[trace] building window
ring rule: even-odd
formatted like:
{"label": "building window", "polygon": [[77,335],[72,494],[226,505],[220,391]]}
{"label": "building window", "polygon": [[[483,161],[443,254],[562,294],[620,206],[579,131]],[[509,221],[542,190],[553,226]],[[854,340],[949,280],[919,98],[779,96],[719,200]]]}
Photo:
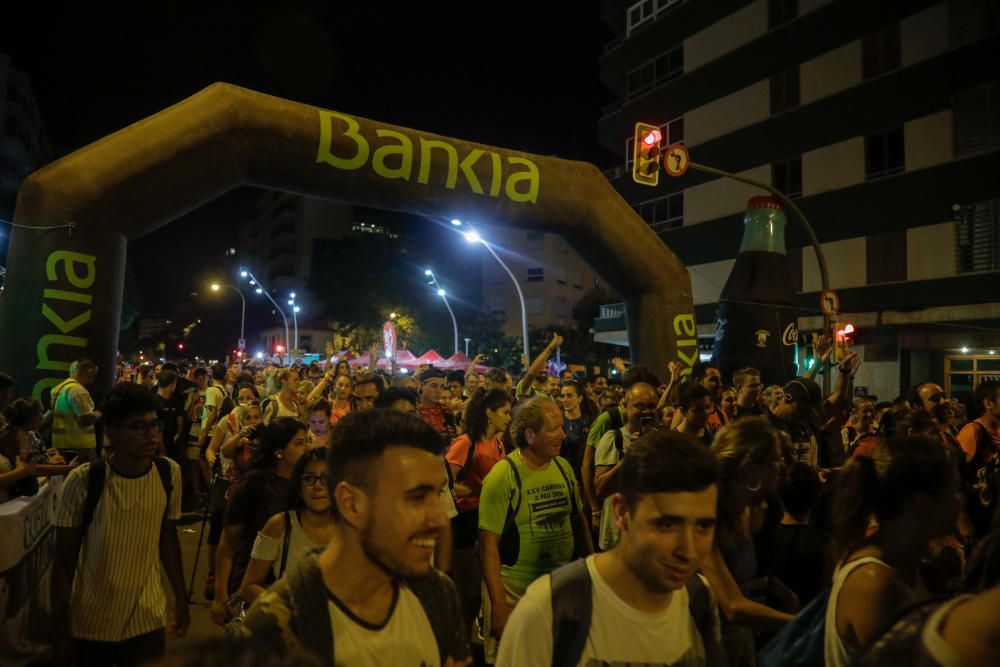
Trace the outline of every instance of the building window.
{"label": "building window", "polygon": [[958,273],[1000,270],[1000,200],[989,200],[964,206],[956,215],[956,263]]}
{"label": "building window", "polygon": [[798,0],[768,0],[768,22],[769,30],[772,30],[798,17]]}
{"label": "building window", "polygon": [[683,48],[678,46],[656,57],[629,71],[626,76],[626,97],[632,97],[638,95],[655,86],[679,77],[683,74]]}
{"label": "building window", "polygon": [[540,250],[544,249],[544,240],[545,236],[544,232],[531,230],[525,233],[526,241],[526,249],[531,250]]}
{"label": "building window", "polygon": [[527,273],[526,282],[542,282],[544,279],[544,267],[528,267],[527,269]]}
{"label": "building window", "polygon": [[[684,137],[684,117],[678,117],[667,122],[659,126],[662,135],[661,148],[665,151],[669,147],[675,144],[683,143]],[[626,159],[626,169],[630,169],[633,161],[632,149],[634,142],[634,136],[627,138],[625,147]]]}
{"label": "building window", "polygon": [[557,267],[555,271],[555,281],[562,284],[566,284],[568,280],[568,270],[566,266]]}
{"label": "building window", "polygon": [[543,313],[543,299],[540,297],[525,297],[525,308],[528,315],[538,315]]}
{"label": "building window", "polygon": [[792,159],[772,164],[772,185],[788,197],[797,197],[802,195],[802,168],[801,157],[797,157]]}
{"label": "building window", "polygon": [[634,209],[655,232],[660,233],[679,227],[683,225],[683,192],[679,192],[670,195],[639,204]]}
{"label": "building window", "polygon": [[905,281],[907,277],[907,237],[906,230],[870,235],[866,237],[866,246],[867,284],[874,284]]}
{"label": "building window", "polygon": [[573,272],[573,286],[576,288],[582,288],[583,284],[583,275],[581,270],[577,270]]}
{"label": "building window", "polygon": [[866,80],[897,69],[901,66],[901,51],[900,28],[899,23],[896,22],[862,38],[862,78]]}
{"label": "building window", "polygon": [[950,34],[950,45],[952,49],[978,40],[992,33],[1000,23],[1000,4],[994,0],[961,0],[948,2],[949,15],[948,20],[948,26]]}
{"label": "building window", "polygon": [[799,68],[795,67],[770,78],[770,103],[771,115],[775,115],[800,106],[800,81]]}
{"label": "building window", "polygon": [[952,107],[954,153],[956,158],[1000,148],[1000,80],[998,80],[963,91],[954,96]]}
{"label": "building window", "polygon": [[487,302],[487,308],[489,313],[499,315],[506,315],[506,309],[505,298],[503,294],[495,294],[490,296]]}
{"label": "building window", "polygon": [[872,179],[903,172],[904,168],[904,144],[902,128],[896,128],[886,132],[865,137],[866,163],[866,179]]}
{"label": "building window", "polygon": [[554,302],[554,312],[557,317],[569,317],[571,312],[570,305],[567,299],[561,297],[557,297]]}

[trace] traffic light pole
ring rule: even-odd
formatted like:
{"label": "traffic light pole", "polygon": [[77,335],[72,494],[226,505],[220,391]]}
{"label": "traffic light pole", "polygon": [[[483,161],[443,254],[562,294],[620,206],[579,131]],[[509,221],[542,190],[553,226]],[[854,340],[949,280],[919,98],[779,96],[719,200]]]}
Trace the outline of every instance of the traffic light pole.
{"label": "traffic light pole", "polygon": [[[689,162],[688,167],[702,172],[739,181],[768,191],[798,216],[815,252],[819,266],[822,288],[825,292],[830,289],[829,278],[826,260],[814,229],[808,219],[798,206],[782,192],[768,184],[736,174],[693,162]],[[823,394],[828,395],[831,389],[830,373],[824,372],[823,377]],[[832,335],[832,319],[824,314],[824,331],[826,335]]]}

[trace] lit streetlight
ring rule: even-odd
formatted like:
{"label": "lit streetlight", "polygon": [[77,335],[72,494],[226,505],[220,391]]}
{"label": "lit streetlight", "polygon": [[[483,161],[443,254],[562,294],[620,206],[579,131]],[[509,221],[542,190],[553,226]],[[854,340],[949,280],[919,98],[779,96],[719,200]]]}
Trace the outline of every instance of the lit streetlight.
{"label": "lit streetlight", "polygon": [[239,341],[239,349],[244,349],[245,345],[245,321],[246,301],[243,292],[236,287],[228,284],[213,283],[210,289],[214,292],[218,292],[223,288],[229,289],[236,292],[240,296],[242,304],[241,321]]}
{"label": "lit streetlight", "polygon": [[293,317],[294,337],[295,350],[298,351],[299,338],[297,324],[297,315],[300,311],[300,307],[295,304],[295,293],[291,291],[290,296],[291,297],[288,301],[288,305],[292,306]]}
{"label": "lit streetlight", "polygon": [[251,285],[258,285],[255,291],[258,294],[264,294],[267,298],[278,311],[283,320],[285,333],[285,343],[284,347],[285,355],[285,365],[290,364],[289,356],[289,330],[287,317],[279,305],[263,287],[259,280],[253,274],[249,269],[242,269],[240,273],[241,277],[249,277]]}
{"label": "lit streetlight", "polygon": [[438,282],[435,275],[432,270],[428,268],[423,273],[430,278],[429,283],[437,288],[437,293],[442,299],[451,317],[453,323],[454,341],[454,354],[457,354],[459,350],[457,321],[446,295],[445,291]]}
{"label": "lit streetlight", "polygon": [[520,286],[516,278],[510,269],[493,249],[491,245],[481,237],[477,231],[471,229],[463,234],[467,242],[475,244],[482,244],[507,273],[514,285],[520,302],[521,312],[522,328],[523,350],[524,358],[530,360],[528,332],[525,299]]}

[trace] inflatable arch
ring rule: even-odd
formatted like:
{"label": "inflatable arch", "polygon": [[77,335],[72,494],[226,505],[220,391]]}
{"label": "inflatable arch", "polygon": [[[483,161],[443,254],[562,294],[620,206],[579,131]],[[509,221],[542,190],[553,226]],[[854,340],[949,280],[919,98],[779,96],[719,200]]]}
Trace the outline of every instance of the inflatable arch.
{"label": "inflatable arch", "polygon": [[689,369],[698,357],[691,285],[687,269],[591,164],[517,152],[416,131],[293,102],[219,82],[165,110],[83,148],[32,174],[20,188],[14,222],[48,229],[14,228],[9,249],[7,286],[0,309],[0,368],[14,375],[18,393],[40,396],[66,376],[71,360],[87,354],[100,364],[99,386],[111,386],[118,336],[127,243],[235,187],[246,184],[388,209],[559,233],[625,297],[632,357],[660,371],[673,358]]}

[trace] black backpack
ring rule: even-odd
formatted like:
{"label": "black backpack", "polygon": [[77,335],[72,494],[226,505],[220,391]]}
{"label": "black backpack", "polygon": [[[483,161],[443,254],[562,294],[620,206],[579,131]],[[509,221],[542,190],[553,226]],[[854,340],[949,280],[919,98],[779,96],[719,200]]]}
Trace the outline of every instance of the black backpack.
{"label": "black backpack", "polygon": [[[583,654],[592,620],[592,583],[586,559],[578,559],[550,573],[553,645],[551,667],[575,667]],[[698,575],[693,575],[685,584],[689,599],[689,611],[702,638],[705,648],[707,665],[728,665],[725,651],[716,637],[717,629],[713,629],[713,606],[709,590]]]}
{"label": "black backpack", "polygon": [[[508,455],[500,461],[505,461],[511,468],[515,481],[515,488],[511,490],[508,509],[503,528],[498,544],[498,551],[503,565],[512,566],[517,562],[520,548],[520,538],[516,525],[516,516],[521,506],[522,500],[522,480],[515,464]],[[572,514],[576,514],[579,510],[576,504],[575,487],[557,457],[552,459],[552,463],[557,467],[568,487]]]}
{"label": "black backpack", "polygon": [[223,399],[219,406],[216,423],[235,409],[235,403],[230,395],[222,385],[213,385],[210,388],[214,387],[222,393]]}
{"label": "black backpack", "polygon": [[[91,463],[87,475],[87,492],[80,529],[81,541],[93,519],[96,508],[104,489],[107,475],[107,459],[100,458]],[[164,513],[168,512],[173,488],[169,461],[166,457],[155,456],[153,461],[161,480],[167,498],[167,508]]]}

